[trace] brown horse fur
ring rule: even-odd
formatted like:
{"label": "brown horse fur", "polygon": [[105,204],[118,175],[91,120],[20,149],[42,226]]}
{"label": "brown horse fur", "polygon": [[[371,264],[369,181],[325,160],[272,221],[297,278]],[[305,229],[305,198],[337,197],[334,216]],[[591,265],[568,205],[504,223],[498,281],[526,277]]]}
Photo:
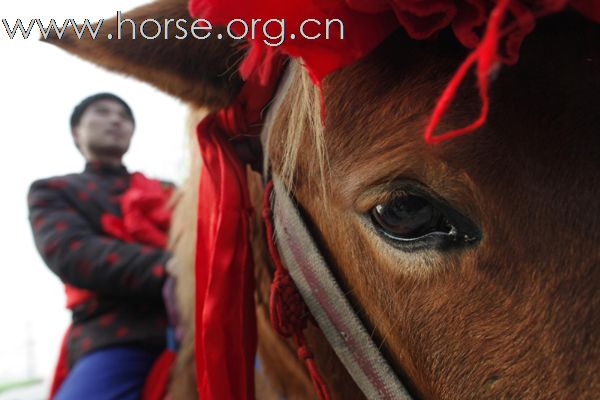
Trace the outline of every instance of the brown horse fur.
{"label": "brown horse fur", "polygon": [[[190,37],[180,41],[173,36],[175,29],[171,23],[171,35],[168,39],[164,38],[164,20],[169,19],[185,19],[190,22],[185,25],[189,33],[192,20],[188,15],[187,2],[183,0],[162,0],[122,14],[122,19],[130,19],[136,22],[137,33],[134,40],[131,23],[126,22],[122,23],[122,39],[117,39],[116,35],[118,23],[118,18],[106,19],[101,28],[101,34],[94,40],[88,33],[80,40],[73,31],[69,31],[59,39],[54,31],[44,40],[110,70],[134,76],[139,79],[151,83],[160,89],[195,106],[216,109],[228,104],[239,89],[241,81],[237,74],[233,73],[239,60],[244,57],[242,42],[229,39],[226,34],[222,40],[198,40]],[[149,17],[163,24],[163,34],[155,39],[147,40],[140,36],[139,30],[142,22]],[[144,29],[148,36],[154,35],[153,24],[147,24]],[[113,35],[113,39],[108,39],[108,33]],[[94,30],[98,24],[93,24]]]}
{"label": "brown horse fur", "polygon": [[[444,34],[432,41],[414,42],[398,31],[368,57],[331,75],[325,81],[327,118],[324,130],[318,123],[318,94],[296,62],[291,88],[272,124],[268,154],[273,173],[282,177],[303,209],[319,243],[361,317],[373,328],[374,337],[417,397],[451,399],[486,398],[595,398],[600,389],[597,373],[599,345],[599,262],[600,182],[595,176],[599,166],[600,88],[600,28],[575,15],[563,15],[540,21],[536,30],[525,40],[518,65],[501,69],[491,87],[491,113],[484,127],[474,134],[435,146],[426,145],[421,134],[438,96],[466,52]],[[239,85],[223,88],[223,62],[240,50],[209,41],[174,45],[161,40],[148,44],[153,50],[141,59],[134,42],[115,44],[99,41],[64,41],[59,44],[67,50],[105,66],[131,74],[201,106],[213,108],[234,95]],[[425,190],[470,218],[483,233],[480,242],[468,248],[403,252],[382,239],[364,215],[396,194],[398,182],[417,182]],[[276,336],[267,324],[270,267],[266,261],[259,222],[253,227],[257,277],[257,313],[260,339],[259,350],[267,378],[258,382],[258,398],[305,398],[313,396],[309,379],[294,354],[294,346]],[[185,222],[194,219],[197,174],[184,189],[186,198],[179,202],[174,234],[186,242],[175,248],[182,283],[179,295],[188,332],[179,364],[188,374],[183,384],[187,389],[172,396],[186,399],[193,395],[193,330],[193,227]],[[317,329],[311,327],[308,337],[318,364],[336,399],[360,398],[359,392]],[[480,106],[471,81],[465,85],[442,129],[462,126],[476,115]],[[163,3],[154,3],[138,14],[154,17],[165,15]],[[185,58],[187,46],[207,46],[203,57]],[[260,216],[260,181],[251,174],[252,190]],[[182,79],[188,68],[198,69],[201,79]],[[163,49],[172,49],[168,56],[193,66],[165,62]],[[158,68],[160,73],[148,73],[148,68]],[[181,94],[197,93],[194,100]]]}
{"label": "brown horse fur", "polygon": [[[598,392],[598,334],[599,234],[595,226],[600,219],[598,170],[600,90],[600,29],[575,16],[563,16],[544,21],[525,42],[519,64],[501,71],[492,86],[492,112],[484,128],[474,134],[437,146],[427,146],[421,135],[436,99],[465,53],[444,41],[414,42],[395,35],[368,58],[332,75],[325,83],[327,117],[324,135],[327,158],[327,193],[319,191],[320,168],[314,162],[318,150],[312,132],[301,135],[293,185],[295,196],[309,217],[330,260],[364,316],[376,330],[381,344],[388,349],[397,369],[410,379],[413,388],[422,398],[595,398]],[[451,252],[403,253],[388,245],[359,217],[392,195],[396,181],[416,180],[477,222],[484,235],[477,247]],[[467,85],[454,113],[446,118],[446,129],[460,126],[473,118],[479,104]],[[272,143],[289,143],[295,140],[283,136],[298,122],[287,119],[299,102],[291,94],[272,130]],[[285,170],[284,148],[272,144],[269,156],[274,172]],[[318,100],[313,90],[307,103]],[[302,91],[299,78],[293,91]]]}

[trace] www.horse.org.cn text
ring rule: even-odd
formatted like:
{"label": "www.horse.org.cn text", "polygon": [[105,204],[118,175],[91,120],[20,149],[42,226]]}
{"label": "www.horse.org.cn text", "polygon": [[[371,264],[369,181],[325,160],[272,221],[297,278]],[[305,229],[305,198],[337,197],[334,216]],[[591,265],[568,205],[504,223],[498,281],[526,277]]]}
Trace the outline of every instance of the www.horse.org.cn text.
{"label": "www.horse.org.cn text", "polygon": [[286,40],[344,40],[344,25],[342,19],[329,19],[321,20],[310,18],[294,24],[294,29],[290,29],[285,19],[252,19],[248,21],[241,19],[234,19],[218,29],[207,19],[166,18],[161,20],[153,19],[146,19],[140,22],[127,18],[118,10],[116,24],[112,28],[112,32],[102,32],[106,27],[104,18],[92,23],[88,18],[82,22],[78,22],[74,19],[65,19],[58,23],[54,18],[44,20],[39,18],[24,20],[19,18],[12,22],[2,18],[3,31],[0,28],[0,39],[22,39],[37,38],[36,31],[45,39],[52,37],[62,39],[66,32],[72,30],[78,39],[92,38],[94,40],[105,38],[109,40],[138,39],[143,40],[167,39],[176,40],[182,40],[190,38],[201,40],[207,39],[214,35],[219,39],[249,40],[260,39],[268,46],[274,47],[282,45]]}

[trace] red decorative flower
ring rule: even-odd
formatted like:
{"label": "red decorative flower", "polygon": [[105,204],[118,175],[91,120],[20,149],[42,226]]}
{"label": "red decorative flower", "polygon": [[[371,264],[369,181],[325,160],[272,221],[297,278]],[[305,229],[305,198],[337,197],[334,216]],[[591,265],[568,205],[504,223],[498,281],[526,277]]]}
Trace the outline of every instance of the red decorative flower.
{"label": "red decorative flower", "polygon": [[160,181],[149,179],[140,173],[133,173],[130,187],[120,198],[123,218],[108,213],[103,215],[101,221],[104,231],[111,236],[129,242],[135,242],[156,247],[165,248],[167,241],[167,233],[170,226],[171,211],[168,207],[168,203],[172,190],[164,188]]}
{"label": "red decorative flower", "polygon": [[[263,77],[267,77],[272,67],[269,61],[278,50],[294,57],[300,57],[314,81],[319,84],[326,75],[363,57],[376,47],[391,33],[401,27],[414,39],[424,39],[447,27],[451,27],[458,40],[468,48],[474,48],[480,43],[481,35],[488,21],[490,12],[498,2],[491,0],[302,0],[296,1],[266,0],[255,1],[225,0],[190,0],[189,8],[192,15],[209,19],[213,23],[225,25],[237,18],[242,19],[249,24],[252,19],[285,19],[286,39],[278,46],[269,46],[264,42],[273,43],[264,33],[262,29],[256,29],[251,51],[240,67],[242,74],[246,77],[255,70]],[[600,4],[595,0],[511,0],[508,9],[510,25],[504,35],[505,42],[501,57],[504,62],[512,63],[516,62],[520,45],[523,39],[533,28],[536,17],[559,11],[569,5],[596,22],[600,22]],[[330,38],[325,38],[324,31],[325,19],[338,19],[343,22],[344,38],[340,40],[338,24],[330,24]],[[302,23],[310,19],[318,20],[322,25],[308,24],[304,26],[306,34],[310,36],[321,33],[319,39],[308,39],[299,34]],[[243,33],[243,24],[231,24],[238,35]],[[291,33],[295,34],[294,38],[289,37]]]}

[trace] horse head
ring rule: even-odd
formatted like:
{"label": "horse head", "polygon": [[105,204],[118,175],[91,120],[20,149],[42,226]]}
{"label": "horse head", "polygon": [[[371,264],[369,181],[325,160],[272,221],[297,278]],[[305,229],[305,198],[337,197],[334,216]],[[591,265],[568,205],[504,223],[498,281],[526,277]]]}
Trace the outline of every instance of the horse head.
{"label": "horse head", "polygon": [[[423,131],[443,89],[468,53],[450,33],[442,32],[435,40],[413,41],[402,31],[395,32],[368,56],[327,76],[320,92],[298,61],[291,61],[265,128],[265,147],[270,171],[292,198],[327,265],[386,360],[413,394],[425,398],[592,398],[598,390],[598,303],[599,261],[600,181],[594,176],[599,167],[600,83],[600,28],[578,15],[567,13],[542,19],[523,43],[518,64],[496,71],[490,89],[491,108],[485,124],[472,134],[434,145],[424,142]],[[233,100],[242,83],[235,66],[244,50],[238,40],[77,40],[73,38],[51,41],[66,50],[105,67],[143,80],[197,107],[215,109]],[[294,359],[294,344],[277,338],[268,325],[268,291],[273,268],[265,255],[262,228],[258,222],[254,225],[260,351],[271,386],[291,398],[311,396],[309,376]],[[318,366],[336,398],[358,398],[358,389],[319,329],[313,327],[306,332]],[[467,79],[439,128],[447,131],[476,119],[481,104],[475,82]],[[135,20],[188,17],[185,1],[160,1],[124,15]],[[260,208],[260,179],[253,175],[256,208]],[[326,111],[324,123],[319,105],[322,94]],[[192,261],[188,258],[187,276],[193,275]],[[116,19],[104,23],[114,27]]]}
{"label": "horse head", "polygon": [[[485,125],[475,133],[433,146],[425,143],[422,136],[437,99],[466,53],[445,38],[423,43],[407,40],[403,33],[396,34],[365,59],[330,76],[323,82],[327,115],[324,127],[317,123],[319,94],[301,68],[295,68],[295,79],[272,127],[269,157],[274,174],[283,177],[303,211],[310,228],[359,313],[367,321],[379,345],[386,349],[397,371],[401,371],[417,393],[426,398],[587,397],[593,393],[597,322],[593,312],[598,279],[598,237],[592,232],[600,211],[593,203],[600,188],[593,172],[598,167],[596,130],[599,122],[595,94],[599,87],[597,46],[600,30],[575,16],[544,20],[525,41],[518,65],[501,70],[494,79],[491,96],[492,110]],[[477,117],[479,100],[475,86],[468,81],[444,122],[443,130],[458,128]]]}

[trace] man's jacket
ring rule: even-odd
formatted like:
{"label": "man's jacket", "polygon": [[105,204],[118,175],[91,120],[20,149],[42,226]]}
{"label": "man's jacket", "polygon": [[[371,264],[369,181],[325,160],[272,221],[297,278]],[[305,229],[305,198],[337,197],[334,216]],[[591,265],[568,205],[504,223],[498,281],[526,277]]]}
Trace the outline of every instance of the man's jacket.
{"label": "man's jacket", "polygon": [[71,366],[83,355],[93,350],[112,345],[132,344],[155,348],[163,347],[165,342],[166,317],[161,295],[162,287],[165,280],[165,264],[171,255],[161,248],[120,240],[108,234],[103,227],[102,219],[108,215],[114,218],[122,215],[120,197],[129,187],[132,175],[123,167],[114,167],[98,163],[88,163],[82,173],[50,178],[36,181],[31,186],[28,199],[29,205],[29,216],[37,248],[47,265],[67,286],[91,291],[94,295],[71,307],[73,323],[67,340],[68,350],[68,361]]}

